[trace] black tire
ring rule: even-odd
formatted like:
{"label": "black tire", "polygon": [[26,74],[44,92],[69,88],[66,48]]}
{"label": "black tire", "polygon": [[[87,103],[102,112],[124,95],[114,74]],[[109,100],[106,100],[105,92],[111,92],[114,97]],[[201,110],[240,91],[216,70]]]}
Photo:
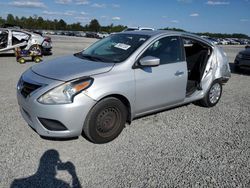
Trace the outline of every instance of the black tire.
{"label": "black tire", "polygon": [[26,60],[25,59],[21,57],[21,58],[18,59],[18,62],[21,64],[25,64]]}
{"label": "black tire", "polygon": [[234,68],[235,72],[240,72],[241,70],[240,66],[239,65],[235,65]]}
{"label": "black tire", "polygon": [[113,97],[109,97],[102,100],[95,105],[90,111],[85,121],[83,128],[84,133],[91,142],[100,144],[109,142],[115,139],[121,132],[125,126],[127,115],[127,109],[125,105],[118,99]]}
{"label": "black tire", "polygon": [[[211,85],[209,89],[204,98],[199,101],[200,105],[204,107],[212,107],[216,105],[219,101],[221,97],[222,91],[222,84],[217,80],[215,80]],[[219,90],[215,95],[212,94],[215,88]]]}

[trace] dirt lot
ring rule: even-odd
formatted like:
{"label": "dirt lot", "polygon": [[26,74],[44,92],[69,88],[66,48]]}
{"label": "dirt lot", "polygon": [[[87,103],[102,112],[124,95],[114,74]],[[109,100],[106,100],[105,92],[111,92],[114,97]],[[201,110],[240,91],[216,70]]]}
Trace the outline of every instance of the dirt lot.
{"label": "dirt lot", "polygon": [[[250,187],[250,74],[248,70],[241,73],[233,73],[232,77],[224,89],[222,98],[218,105],[210,109],[200,107],[193,104],[177,108],[136,120],[126,127],[117,139],[107,144],[99,145],[92,144],[82,137],[73,140],[59,141],[46,140],[41,138],[27,125],[20,115],[15,94],[15,88],[19,77],[25,70],[35,63],[29,62],[23,65],[16,63],[14,57],[1,55],[0,60],[0,157],[0,187],[7,187],[11,185],[23,185],[30,187],[54,187],[59,184],[62,188],[69,184],[73,187],[77,187],[78,180],[82,187],[193,187]],[[69,37],[53,37],[53,55],[44,57],[45,60],[79,51],[92,43],[93,39]],[[231,63],[235,56],[243,47],[235,46],[227,46],[223,49],[227,52]]]}

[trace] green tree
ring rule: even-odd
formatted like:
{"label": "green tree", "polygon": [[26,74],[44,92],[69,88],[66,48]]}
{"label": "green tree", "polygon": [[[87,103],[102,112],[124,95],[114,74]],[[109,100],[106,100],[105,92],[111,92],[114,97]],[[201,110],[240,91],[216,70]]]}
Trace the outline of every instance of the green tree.
{"label": "green tree", "polygon": [[[115,25],[111,24],[106,26],[101,26],[96,18],[90,21],[90,23],[83,26],[78,22],[77,23],[67,24],[63,19],[57,20],[58,19],[50,20],[45,20],[41,17],[39,17],[35,15],[28,17],[23,17],[13,16],[12,14],[8,14],[6,19],[0,17],[0,26],[6,24],[15,25],[20,26],[27,29],[36,29],[57,30],[64,30],[87,31],[93,31],[97,32],[100,31],[104,31],[110,33],[115,32],[119,32],[127,28],[127,26],[119,25]],[[201,33],[194,33],[194,34],[210,36],[210,37],[223,38],[241,38],[250,39],[250,37],[247,35],[239,33],[228,34],[226,33],[216,33],[205,32]],[[162,29],[165,30],[184,31],[183,29],[177,28],[172,28],[167,27]]]}
{"label": "green tree", "polygon": [[91,20],[88,26],[88,27],[90,31],[98,32],[99,31],[101,26],[100,25],[97,19],[92,19],[94,20]]}
{"label": "green tree", "polygon": [[66,22],[62,19],[60,19],[57,25],[59,27],[56,27],[60,30],[65,30],[67,26]]}
{"label": "green tree", "polygon": [[17,23],[15,23],[15,19],[13,15],[12,14],[8,14],[7,16],[7,20],[5,21],[9,24],[14,25]]}
{"label": "green tree", "polygon": [[114,26],[111,28],[111,32],[120,32],[127,28],[126,26],[120,25],[116,25],[118,26]]}
{"label": "green tree", "polygon": [[82,29],[82,27],[80,23],[78,22],[76,23],[74,23],[70,25],[68,25],[68,29],[76,31],[81,31]]}
{"label": "green tree", "polygon": [[5,22],[5,21],[1,16],[0,18],[0,26],[4,24]]}
{"label": "green tree", "polygon": [[167,27],[161,30],[166,30],[179,31],[183,31],[181,32],[185,31],[185,30],[178,28],[171,28]]}
{"label": "green tree", "polygon": [[36,21],[37,25],[37,29],[42,29],[44,26],[44,21],[42,17],[38,17]]}
{"label": "green tree", "polygon": [[26,24],[26,28],[31,29],[35,29],[34,24],[34,20],[30,15],[30,17],[26,19],[25,24],[26,22],[25,26]]}

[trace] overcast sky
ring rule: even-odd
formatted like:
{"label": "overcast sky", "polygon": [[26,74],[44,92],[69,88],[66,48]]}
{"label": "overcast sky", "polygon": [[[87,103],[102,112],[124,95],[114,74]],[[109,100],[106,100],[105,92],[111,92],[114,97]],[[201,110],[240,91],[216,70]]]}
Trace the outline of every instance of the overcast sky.
{"label": "overcast sky", "polygon": [[71,0],[10,0],[8,1],[0,0],[1,9],[0,16],[5,18],[7,14],[11,13],[16,16],[30,16],[37,15],[49,19],[63,19],[68,23],[79,22],[84,25],[94,18],[98,19],[101,25],[116,24],[120,24],[130,26],[141,26],[158,28],[171,27],[181,28],[193,32],[205,32],[238,33],[242,33],[250,35],[250,0],[153,0]]}

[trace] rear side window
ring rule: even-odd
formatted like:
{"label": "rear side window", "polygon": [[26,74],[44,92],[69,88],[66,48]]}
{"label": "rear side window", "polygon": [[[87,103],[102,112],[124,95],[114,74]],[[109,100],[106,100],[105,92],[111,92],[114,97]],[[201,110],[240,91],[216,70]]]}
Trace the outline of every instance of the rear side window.
{"label": "rear side window", "polygon": [[155,42],[146,50],[142,56],[143,57],[147,56],[151,56],[156,57],[160,59],[160,64],[165,64],[174,63],[182,61],[184,61],[181,43],[180,38],[177,36],[170,36],[172,37],[167,37],[160,39]]}
{"label": "rear side window", "polygon": [[29,39],[29,35],[23,32],[17,31],[13,31],[12,33],[12,37],[14,37],[18,40],[20,41],[23,40],[28,40]]}

